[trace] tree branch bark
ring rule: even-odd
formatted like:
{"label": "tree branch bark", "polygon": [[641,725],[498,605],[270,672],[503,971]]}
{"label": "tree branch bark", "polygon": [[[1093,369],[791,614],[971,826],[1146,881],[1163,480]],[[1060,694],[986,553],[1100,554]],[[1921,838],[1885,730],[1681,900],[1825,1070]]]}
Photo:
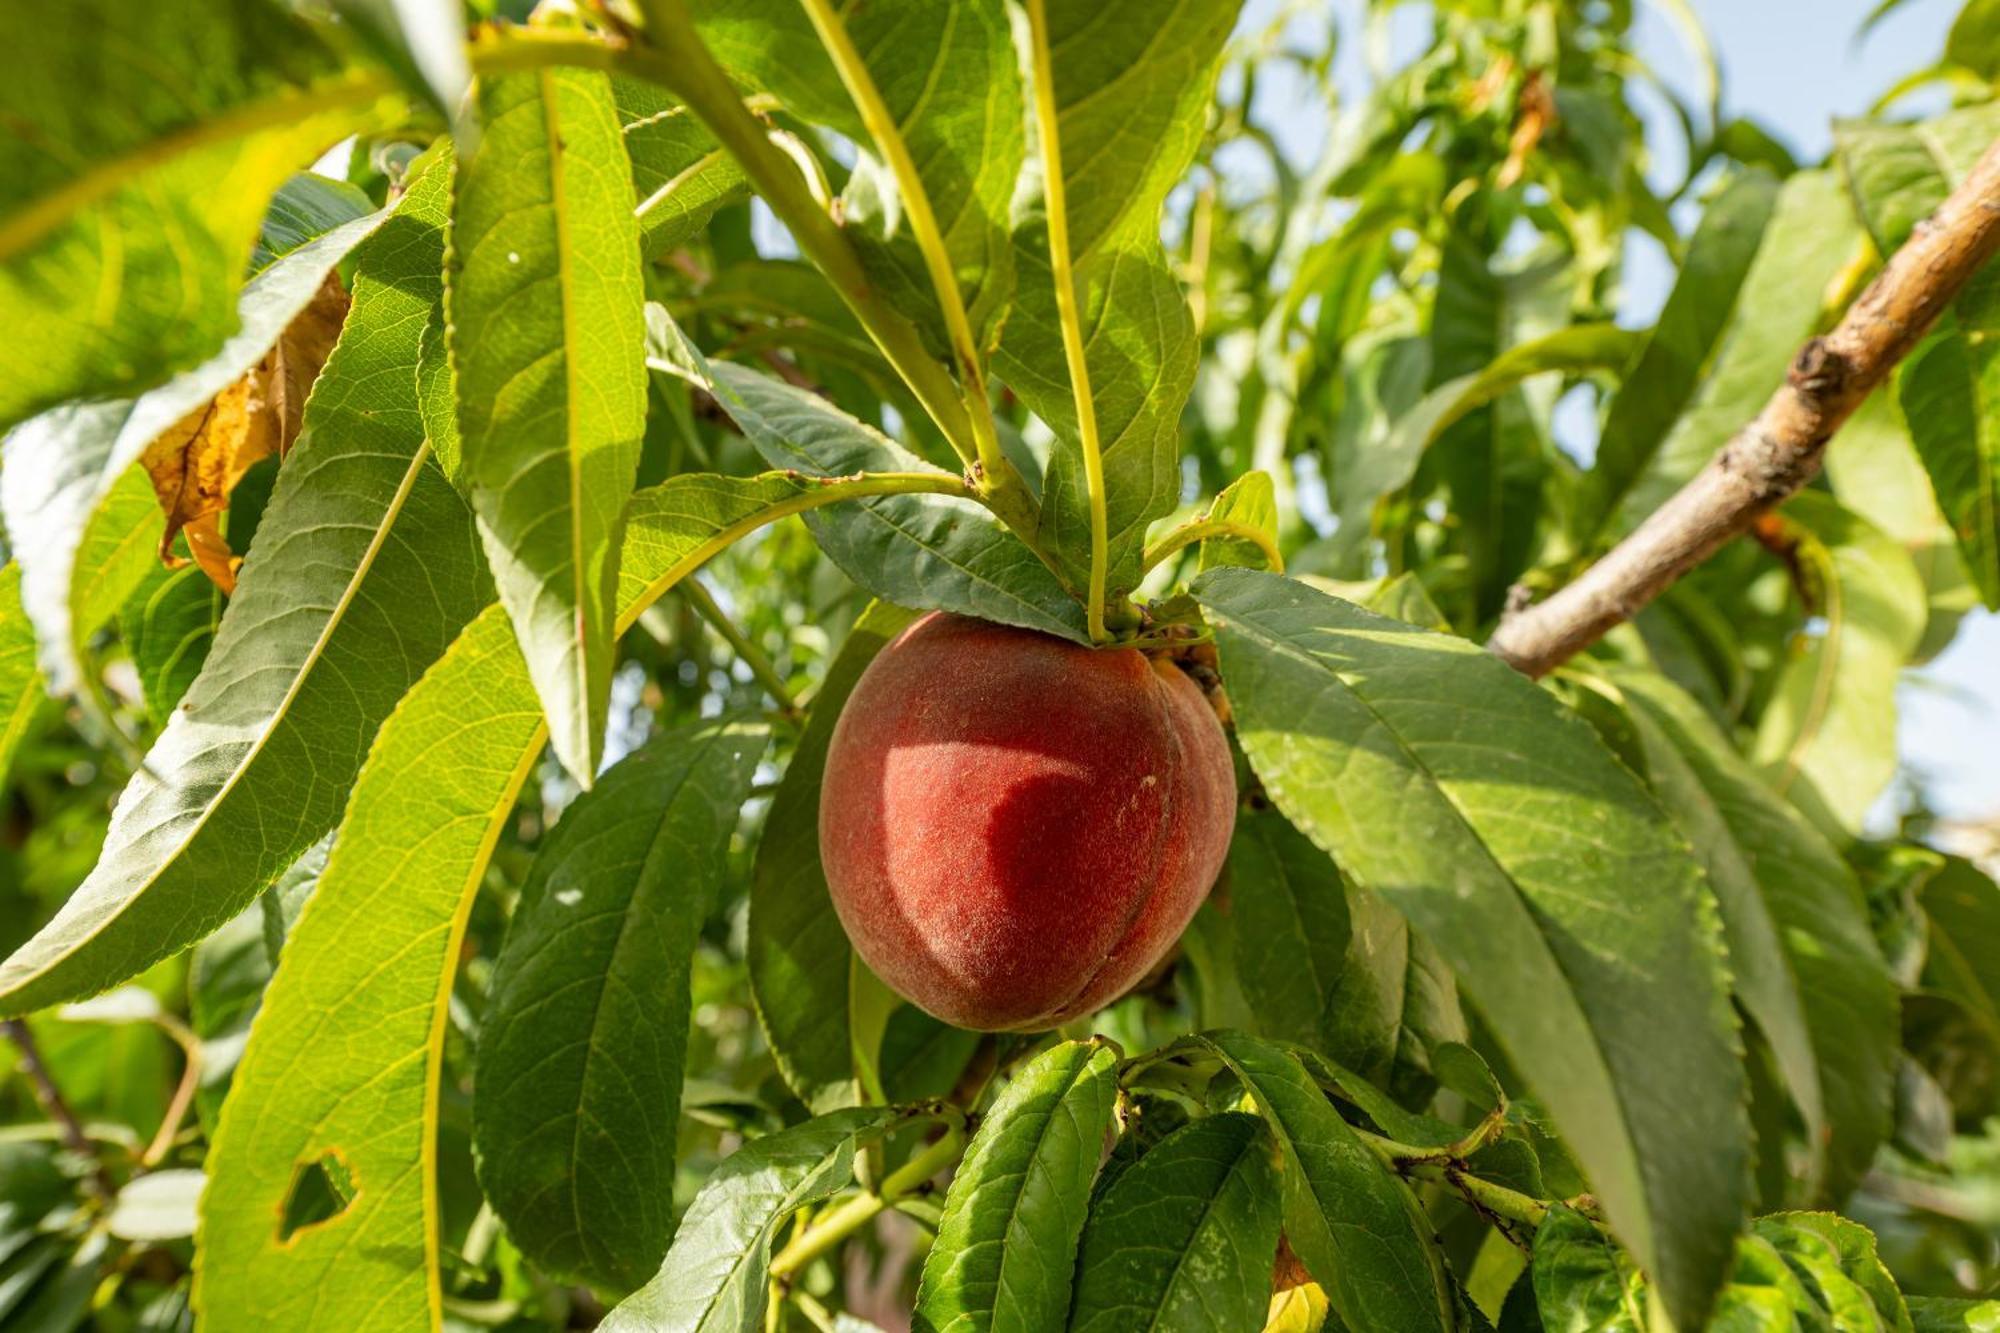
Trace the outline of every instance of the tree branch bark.
{"label": "tree branch bark", "polygon": [[1631,617],[1671,584],[1804,485],[1818,471],[1826,442],[1914,345],[1984,263],[2000,250],[2000,142],[1994,143],[1936,212],[1920,225],[1832,330],[1803,344],[1781,386],[1756,417],[1729,440],[1706,467],[1610,552],[1545,601],[1507,612],[1487,646],[1523,673],[1539,678]]}

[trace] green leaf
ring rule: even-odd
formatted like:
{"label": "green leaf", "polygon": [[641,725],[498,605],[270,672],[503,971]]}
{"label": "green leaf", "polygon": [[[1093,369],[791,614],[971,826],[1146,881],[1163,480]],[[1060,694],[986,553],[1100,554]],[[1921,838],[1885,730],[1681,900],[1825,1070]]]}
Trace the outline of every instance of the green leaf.
{"label": "green leaf", "polygon": [[1951,1298],[1906,1296],[1906,1306],[1911,1319],[1911,1333],[2000,1333],[2000,1301],[1963,1300]]}
{"label": "green leaf", "polygon": [[1925,662],[1949,645],[1961,620],[1980,601],[1959,550],[1957,534],[1943,515],[1896,394],[1871,394],[1827,446],[1823,469],[1835,497],[1841,504],[1906,546],[1929,595],[1927,624],[1913,661]]}
{"label": "green leaf", "polygon": [[[823,550],[851,578],[882,600],[917,609],[942,609],[1054,634],[1082,643],[1089,642],[1083,610],[1034,554],[976,501],[955,495],[886,495],[806,520]],[[711,393],[768,463],[813,477],[842,477],[870,471],[947,475],[820,397],[733,363],[706,361],[659,306],[649,308],[654,364]]]}
{"label": "green leaf", "polygon": [[1926,986],[1953,997],[2000,1029],[2000,886],[1970,862],[1954,857],[1921,888],[1921,904],[1930,924],[1924,979]]}
{"label": "green leaf", "polygon": [[2000,279],[1986,272],[1969,284],[1929,342],[1899,371],[1898,385],[1902,409],[1938,502],[1950,525],[1966,570],[1986,607],[2000,610]]}
{"label": "green leaf", "polygon": [[1838,1328],[1879,1328],[1892,1333],[1911,1333],[1911,1320],[1894,1280],[1877,1255],[1875,1237],[1861,1224],[1829,1213],[1791,1212],[1760,1218],[1753,1226],[1751,1235],[1773,1246],[1801,1280],[1801,1287]]}
{"label": "green leaf", "polygon": [[1776,513],[1809,587],[1816,619],[1795,637],[1758,725],[1750,756],[1765,768],[1770,785],[1825,827],[1854,832],[1897,768],[1895,688],[1902,669],[1914,654],[1924,628],[1926,593],[1909,555],[1901,545],[1820,492],[1801,492]]}
{"label": "green leaf", "polygon": [[212,1135],[267,984],[276,967],[288,929],[323,871],[330,847],[330,838],[314,844],[253,904],[195,946],[188,957],[189,1026],[201,1040],[204,1060],[195,1104],[204,1128]]}
{"label": "green leaf", "polygon": [[4,780],[15,753],[45,695],[42,680],[36,665],[35,643],[32,626],[21,603],[19,565],[9,562],[0,568],[0,780]]}
{"label": "green leaf", "polygon": [[697,117],[655,85],[628,79],[613,79],[613,90],[636,193],[635,215],[639,224],[641,253],[648,258],[663,256],[697,236],[717,209],[744,196],[748,188],[742,171]]}
{"label": "green leaf", "polygon": [[[440,1298],[434,1232],[438,1203],[433,1156],[446,1017],[467,916],[504,823],[544,744],[544,719],[504,609],[495,605],[476,617],[384,723],[354,787],[325,873],[286,947],[211,1151],[196,1302],[219,1327],[272,1323],[304,1333],[435,1323]],[[633,497],[620,567],[620,622],[626,624],[688,573],[743,533],[845,492],[841,486],[785,474],[738,478],[685,473]],[[344,1211],[281,1240],[269,1219],[281,1215],[299,1172],[330,1157],[351,1177],[357,1191]]]}
{"label": "green leaf", "polygon": [[864,1100],[852,1052],[850,989],[858,962],[832,905],[819,857],[818,813],[825,754],[844,702],[875,655],[916,618],[914,611],[877,601],[855,622],[812,702],[812,712],[770,806],[756,855],[750,897],[746,952],[751,991],[770,1050],[788,1087],[816,1112]]}
{"label": "green leaf", "polygon": [[[1696,473],[1735,432],[1752,419],[1784,376],[1799,346],[1819,328],[1825,295],[1844,267],[1855,260],[1863,241],[1837,178],[1826,170],[1800,172],[1783,182],[1754,259],[1739,286],[1728,318],[1704,350],[1690,348],[1680,354],[1699,358],[1699,379],[1669,429],[1621,471],[1626,484],[1605,496],[1604,525],[1594,534],[1608,539],[1630,529]],[[1634,407],[1636,437],[1652,437],[1654,409]],[[1692,302],[1721,300],[1714,289],[1698,286],[1688,293]]]}
{"label": "green leaf", "polygon": [[470,517],[428,457],[414,396],[415,343],[439,291],[446,180],[438,165],[425,172],[358,258],[350,320],[308,404],[304,433],[282,469],[207,663],[118,803],[99,863],[50,923],[0,967],[0,1012],[21,1012],[104,989],[186,946],[234,916],[334,823],[377,728],[411,685],[490,595]]}
{"label": "green leaf", "polygon": [[1658,675],[1622,670],[1612,676],[1640,730],[1652,785],[1703,862],[1721,907],[1737,990],[1777,1057],[1807,1123],[1810,1151],[1827,1156],[1831,1169],[1822,1186],[1828,1197],[1842,1198],[1868,1168],[1889,1129],[1900,1035],[1896,986],[1876,944],[1860,886],[1834,847],[1771,791],[1697,702]]}
{"label": "green leaf", "polygon": [[700,927],[713,908],[727,849],[769,732],[763,724],[721,722],[667,731],[607,770],[599,784],[569,807],[535,860],[494,969],[477,1052],[473,1130],[484,1193],[524,1253],[549,1273],[614,1290],[635,1289],[655,1272],[670,1240],[681,1083],[690,1017],[690,966]]}
{"label": "green leaf", "polygon": [[[1212,520],[1224,520],[1245,525],[1263,533],[1276,545],[1278,516],[1273,483],[1268,473],[1254,469],[1238,477],[1219,493],[1204,517]],[[1229,565],[1263,568],[1269,563],[1264,551],[1254,542],[1235,537],[1221,536],[1203,540],[1198,553],[1197,571]]]}
{"label": "green leaf", "polygon": [[[959,0],[947,5],[907,1],[839,6],[841,20],[905,145],[939,227],[962,300],[982,349],[995,335],[1013,289],[1011,205],[1025,155],[1022,85],[1006,10],[1000,0]],[[809,20],[795,0],[700,0],[693,7],[699,30],[723,66],[744,86],[774,95],[803,117],[839,130],[862,151],[841,199],[842,215],[871,278],[894,307],[926,328],[940,353],[947,344],[935,289],[914,241],[895,182]]]}
{"label": "green leaf", "polygon": [[1093,1205],[1080,1243],[1069,1329],[1079,1333],[1161,1328],[1232,1333],[1263,1328],[1280,1223],[1278,1178],[1262,1123],[1252,1115],[1227,1113],[1198,1120],[1167,1136],[1119,1176]]}
{"label": "green leaf", "polygon": [[1836,122],[1835,153],[1853,201],[1880,252],[1886,256],[1902,245],[1920,221],[1929,215],[1962,180],[2000,132],[2000,107],[1989,104],[1958,109],[1917,123]]}
{"label": "green leaf", "polygon": [[1379,497],[1409,484],[1425,451],[1464,417],[1500,398],[1525,381],[1550,372],[1571,375],[1623,367],[1641,342],[1639,335],[1610,324],[1571,325],[1504,349],[1478,370],[1455,377],[1433,389],[1396,420],[1385,442],[1360,454],[1356,470],[1342,490],[1337,513],[1342,523],[1366,527],[1368,512]]}
{"label": "green leaf", "polygon": [[589,787],[601,760],[615,647],[612,634],[621,520],[635,479],[646,419],[643,298],[630,175],[608,79],[598,72],[552,69],[481,80],[477,101],[483,127],[478,153],[457,172],[447,303],[463,457],[484,545],[550,722],[554,753],[582,786]]}
{"label": "green leaf", "polygon": [[253,278],[302,246],[351,221],[378,210],[369,195],[354,184],[308,171],[291,176],[277,191],[266,210],[249,266]]}
{"label": "green leaf", "polygon": [[[1162,202],[1186,169],[1201,137],[1218,60],[1238,7],[1236,0],[1116,0],[1056,0],[1046,6],[1051,65],[1077,303],[1101,451],[1107,512],[1107,594],[1114,602],[1138,584],[1145,527],[1174,508],[1180,497],[1178,425],[1193,384],[1199,348],[1191,314],[1159,240]],[[1064,351],[1044,219],[1031,217],[1015,233],[1018,297],[995,362],[1002,379],[1057,435],[1044,480],[1040,537],[1075,587],[1089,587],[1090,509],[1074,396]]]}
{"label": "green leaf", "polygon": [[1432,1227],[1415,1196],[1350,1128],[1297,1059],[1276,1046],[1242,1034],[1221,1032],[1188,1039],[1187,1045],[1214,1052],[1239,1079],[1277,1140],[1282,1164],[1282,1197],[1285,1235],[1316,1280],[1325,1287],[1334,1309],[1350,1327],[1403,1333],[1456,1328],[1451,1287],[1443,1256],[1433,1242]]}
{"label": "green leaf", "polygon": [[1513,1064],[1554,1116],[1616,1227],[1662,1285],[1678,1323],[1696,1328],[1722,1281],[1744,1200],[1749,1157],[1744,1087],[1715,928],[1696,864],[1658,806],[1588,727],[1551,697],[1471,643],[1376,617],[1290,580],[1237,569],[1207,573],[1195,587],[1216,629],[1241,744],[1276,805],[1362,887],[1384,896],[1443,954]]}
{"label": "green leaf", "polygon": [[37,627],[43,669],[56,693],[69,695],[85,687],[87,639],[118,611],[156,562],[162,523],[158,502],[138,460],[149,444],[256,366],[320,289],[327,275],[389,216],[385,211],[348,220],[276,260],[245,287],[237,307],[238,331],[206,362],[137,399],[66,405],[26,421],[6,438],[0,478],[0,506],[23,570],[23,598]]}
{"label": "green leaf", "polygon": [[1533,1246],[1531,1277],[1542,1328],[1570,1333],[1643,1333],[1648,1328],[1643,1295],[1644,1283],[1627,1256],[1617,1249],[1606,1235],[1574,1209],[1560,1203],[1552,1207],[1538,1229]]}
{"label": "green leaf", "polygon": [[331,50],[287,9],[271,0],[170,0],[134,7],[115,0],[85,0],[65,8],[59,22],[31,6],[9,6],[0,18],[0,48],[8,51],[14,74],[0,91],[0,117],[14,127],[0,146],[0,321],[38,336],[13,339],[0,359],[0,428],[68,398],[134,394],[215,353],[235,326],[236,297],[267,201],[283,181],[333,143],[375,122],[384,88],[377,79],[342,73]]}
{"label": "green leaf", "polygon": [[652,1280],[613,1309],[599,1327],[607,1333],[755,1333],[764,1327],[770,1242],[781,1222],[797,1208],[832,1195],[851,1182],[853,1157],[860,1143],[880,1136],[900,1115],[888,1107],[841,1109],[744,1145],[717,1167],[682,1219],[673,1244]]}
{"label": "green leaf", "polygon": [[[1445,1003],[1441,1016],[1428,1013],[1433,995],[1424,972],[1428,948],[1412,937],[1404,920],[1378,898],[1352,890],[1329,857],[1273,810],[1240,811],[1228,861],[1229,904],[1236,923],[1236,959],[1242,987],[1262,1034],[1323,1051],[1340,1064],[1378,1081],[1390,1081],[1402,1053],[1412,1067],[1428,1069],[1427,1047],[1436,1039],[1464,1040],[1465,1032],[1448,972],[1440,978]],[[1441,1031],[1424,1031],[1433,1015],[1447,1018]]]}
{"label": "green leaf", "polygon": [[199,566],[189,565],[177,570],[160,570],[143,582],[120,612],[121,633],[139,677],[148,719],[154,727],[163,730],[204,664],[220,624],[227,599]]}
{"label": "green leaf", "polygon": [[1045,1052],[1016,1071],[979,1126],[948,1191],[936,1241],[925,1260],[912,1325],[924,1333],[1034,1333],[1061,1327],[1070,1305],[1073,1266],[1116,1090],[1115,1055],[1097,1042],[1065,1042]]}
{"label": "green leaf", "polygon": [[1707,206],[1689,243],[1676,282],[1641,353],[1609,405],[1594,460],[1578,499],[1577,530],[1587,538],[1597,537],[1661,450],[1675,422],[1701,394],[1705,375],[1740,306],[1751,317],[1757,308],[1740,300],[1762,238],[1779,203],[1780,181],[1762,170],[1744,172]]}

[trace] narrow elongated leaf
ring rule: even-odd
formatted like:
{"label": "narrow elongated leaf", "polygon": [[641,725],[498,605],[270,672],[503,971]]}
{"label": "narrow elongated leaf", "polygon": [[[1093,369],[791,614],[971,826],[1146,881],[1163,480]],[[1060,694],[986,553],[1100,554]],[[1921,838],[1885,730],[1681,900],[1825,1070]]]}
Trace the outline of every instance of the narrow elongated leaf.
{"label": "narrow elongated leaf", "polygon": [[377,79],[342,73],[334,53],[284,7],[269,0],[169,0],[135,7],[113,0],[67,5],[58,23],[31,6],[9,5],[0,17],[0,49],[7,50],[14,75],[0,89],[0,118],[17,128],[0,141],[0,321],[37,336],[11,339],[0,357],[0,428],[71,397],[135,394],[214,353],[233,328],[236,297],[266,203],[280,183],[337,140],[370,124],[385,90]]}
{"label": "narrow elongated leaf", "polygon": [[612,636],[621,520],[636,475],[646,414],[643,299],[630,175],[608,79],[596,72],[549,69],[483,80],[477,98],[483,127],[478,153],[459,169],[453,221],[448,305],[463,457],[484,544],[550,721],[554,752],[580,784],[588,788],[601,758],[615,645]]}
{"label": "narrow elongated leaf", "polygon": [[[1767,787],[1696,701],[1659,676],[1621,670],[1613,678],[1640,720],[1648,755],[1657,761],[1653,785],[1703,859],[1722,906],[1737,989],[1776,1053],[1819,1150],[1823,1149],[1830,1167],[1824,1186],[1829,1197],[1842,1197],[1867,1169],[1890,1126],[1900,1034],[1895,984],[1876,944],[1860,886],[1834,847]],[[1670,746],[1681,761],[1678,772],[1660,744]]]}
{"label": "narrow elongated leaf", "polygon": [[1278,1181],[1263,1125],[1253,1115],[1229,1113],[1203,1118],[1167,1136],[1118,1177],[1093,1206],[1080,1243],[1069,1328],[1076,1333],[1122,1333],[1159,1328],[1220,1333],[1255,1333],[1264,1326],[1280,1220]]}
{"label": "narrow elongated leaf", "polygon": [[1413,1071],[1428,1070],[1428,1047],[1436,1040],[1464,1040],[1465,1032],[1448,972],[1433,986],[1427,975],[1428,948],[1411,936],[1404,919],[1377,898],[1351,889],[1329,857],[1273,810],[1240,812],[1229,856],[1229,898],[1236,925],[1236,957],[1242,986],[1261,1034],[1317,1049],[1367,1078],[1388,1082],[1397,1078],[1399,1064]]}
{"label": "narrow elongated leaf", "polygon": [[[823,550],[851,578],[882,600],[917,609],[943,609],[1089,642],[1083,610],[1042,563],[978,502],[953,495],[887,495],[806,519]],[[817,477],[850,476],[860,472],[944,473],[821,398],[746,367],[704,359],[659,306],[649,309],[654,364],[711,392],[769,464]]]}
{"label": "narrow elongated leaf", "polygon": [[[441,1299],[436,1261],[437,1188],[432,1157],[446,1015],[465,922],[500,829],[544,744],[543,716],[505,612],[495,604],[474,620],[386,721],[354,786],[325,874],[288,942],[211,1150],[196,1303],[218,1327],[276,1324],[305,1333],[436,1324]],[[634,496],[620,568],[622,625],[742,533],[839,494],[837,487],[784,473],[740,479],[688,473]],[[300,1171],[330,1156],[353,1181],[357,1192],[344,1210],[281,1241],[268,1219],[279,1215]]]}
{"label": "narrow elongated leaf", "polygon": [[1443,1256],[1432,1241],[1432,1228],[1415,1196],[1351,1130],[1298,1060],[1276,1046],[1241,1034],[1222,1032],[1190,1040],[1218,1055],[1244,1085],[1277,1141],[1282,1161],[1283,1213],[1286,1237],[1314,1277],[1325,1287],[1335,1312],[1351,1327],[1394,1333],[1447,1332],[1455,1327],[1452,1292]]}
{"label": "narrow elongated leaf", "polygon": [[536,860],[497,962],[481,1030],[475,1079],[474,1136],[484,1191],[522,1251],[547,1271],[616,1290],[635,1289],[655,1272],[670,1240],[682,1069],[690,1018],[689,971],[698,931],[712,908],[730,837],[769,734],[764,725],[724,722],[668,731],[610,768],[596,788],[570,806]]}
{"label": "narrow elongated leaf", "polygon": [[244,288],[237,306],[238,329],[208,361],[135,400],[76,404],[54,409],[22,424],[6,439],[0,493],[10,539],[23,561],[24,601],[36,623],[44,671],[59,693],[74,693],[83,681],[83,642],[120,608],[156,560],[161,523],[157,504],[137,463],[149,444],[236,381],[261,360],[296,316],[310,303],[329,273],[388,217],[385,211],[347,220],[275,260]]}
{"label": "narrow elongated leaf", "polygon": [[851,1051],[850,994],[858,962],[832,905],[819,856],[818,813],[826,749],[846,699],[875,654],[915,618],[915,612],[877,601],[855,623],[813,700],[812,712],[767,815],[754,866],[746,948],[751,990],[770,1049],[788,1086],[816,1112],[863,1100]]}
{"label": "narrow elongated leaf", "polygon": [[1380,497],[1409,484],[1426,450],[1457,423],[1534,376],[1556,372],[1571,374],[1618,368],[1632,357],[1638,336],[1609,324],[1569,326],[1501,351],[1479,370],[1454,377],[1433,389],[1397,419],[1385,440],[1361,452],[1340,493],[1336,513],[1343,525],[1365,529],[1369,511]]}
{"label": "narrow elongated leaf", "polygon": [[1778,512],[1785,537],[1810,584],[1817,620],[1798,635],[1761,717],[1750,755],[1765,767],[1771,786],[1826,827],[1857,832],[1868,810],[1896,770],[1894,687],[1903,666],[1913,655],[1923,631],[1926,597],[1909,555],[1902,546],[1822,493],[1801,493]]}
{"label": "narrow elongated leaf", "polygon": [[308,407],[306,434],[282,469],[207,664],[118,803],[99,863],[52,921],[0,967],[0,1011],[19,1012],[104,989],[188,945],[244,909],[271,880],[332,826],[381,720],[491,594],[466,508],[428,459],[413,376],[417,337],[438,294],[446,190],[442,163],[427,169],[359,258],[349,325]]}
{"label": "narrow elongated leaf", "polygon": [[613,90],[636,193],[635,215],[639,225],[642,254],[650,258],[667,254],[698,234],[715,210],[746,193],[746,179],[738,166],[697,117],[655,85],[627,79],[613,79]]}
{"label": "narrow elongated leaf", "polygon": [[[943,238],[955,280],[982,348],[997,328],[1013,286],[1010,206],[1025,155],[1021,76],[1002,0],[958,0],[950,5],[921,0],[886,0],[880,3],[838,6],[842,23],[906,148]],[[839,130],[864,150],[841,199],[845,219],[871,277],[894,306],[928,330],[940,352],[947,345],[935,290],[903,216],[907,208],[856,107],[811,23],[795,0],[700,0],[693,7],[702,37],[740,84],[777,97],[802,116]]]}
{"label": "narrow elongated leaf", "polygon": [[1953,857],[1922,888],[1922,907],[1931,924],[1924,976],[1926,985],[1953,997],[2000,1028],[2000,887],[1971,862]]}
{"label": "narrow elongated leaf", "polygon": [[[1167,192],[1181,177],[1199,141],[1217,61],[1239,5],[1233,0],[1118,0],[1056,0],[1045,7],[1077,302],[1102,458],[1108,524],[1107,592],[1114,601],[1136,585],[1146,526],[1180,501],[1178,422],[1192,388],[1198,349],[1190,310],[1159,242],[1160,209]],[[1018,297],[995,362],[1003,379],[1057,434],[1043,486],[1042,538],[1075,587],[1089,587],[1090,509],[1075,403],[1064,350],[1044,218],[1030,217],[1015,233]]]}
{"label": "narrow elongated leaf", "polygon": [[1918,222],[1930,214],[1963,179],[2000,132],[2000,107],[1988,104],[1958,109],[1917,123],[1841,122],[1835,125],[1835,154],[1853,201],[1882,255],[1890,254],[1906,241]]}
{"label": "narrow elongated leaf", "polygon": [[[1698,383],[1681,412],[1624,489],[1622,500],[1608,511],[1601,535],[1609,539],[1629,529],[1696,473],[1731,435],[1753,417],[1784,374],[1799,345],[1819,328],[1822,301],[1841,268],[1855,259],[1864,239],[1837,177],[1826,170],[1799,172],[1784,181],[1757,252],[1739,286],[1733,311],[1708,351]],[[1697,288],[1689,299],[1711,300]]]}
{"label": "narrow elongated leaf", "polygon": [[1212,615],[1243,748],[1277,806],[1363,886],[1384,896],[1443,953],[1516,1068],[1552,1112],[1616,1227],[1661,1283],[1678,1322],[1698,1327],[1727,1269],[1730,1241],[1744,1208],[1748,1152],[1743,1083],[1715,928],[1694,861],[1655,803],[1579,718],[1471,643],[1376,617],[1290,580],[1237,569],[1204,574],[1195,591]]}
{"label": "narrow elongated leaf", "polygon": [[875,1138],[898,1119],[894,1109],[875,1107],[838,1110],[749,1143],[725,1160],[713,1173],[682,1219],[675,1241],[653,1279],[611,1311],[601,1326],[608,1333],[754,1333],[764,1327],[769,1246],[779,1224],[798,1207],[830,1196],[851,1182],[853,1155],[862,1140]]}
{"label": "narrow elongated leaf", "polygon": [[[1252,470],[1242,475],[1225,487],[1209,508],[1206,518],[1241,524],[1262,533],[1275,545],[1278,534],[1278,517],[1274,486],[1268,473]],[[1262,569],[1270,562],[1258,543],[1234,536],[1219,536],[1202,541],[1197,562],[1198,570],[1225,565],[1239,565]]]}
{"label": "narrow elongated leaf", "polygon": [[4,779],[14,754],[44,697],[43,681],[37,668],[33,630],[21,602],[19,566],[12,562],[0,567],[0,779]]}
{"label": "narrow elongated leaf", "polygon": [[458,118],[470,84],[470,71],[465,49],[466,29],[463,6],[451,0],[333,0],[335,10],[357,30],[369,47],[411,87],[424,95],[448,119]]}
{"label": "narrow elongated leaf", "polygon": [[143,583],[120,612],[121,635],[137,671],[148,718],[156,728],[163,729],[204,664],[218,628],[227,601],[202,569],[192,565],[174,571],[163,570]]}
{"label": "narrow elongated leaf", "polygon": [[1020,1067],[982,1121],[950,1186],[937,1238],[925,1262],[918,1292],[913,1327],[926,1333],[1029,1333],[1061,1327],[1070,1305],[1073,1265],[1115,1093],[1115,1056],[1108,1046],[1068,1041]]}
{"label": "narrow elongated leaf", "polygon": [[[1578,504],[1576,529],[1587,539],[1596,536],[1646,470],[1675,423],[1699,393],[1706,372],[1737,311],[1744,284],[1779,199],[1780,181],[1762,170],[1744,173],[1707,206],[1686,250],[1679,275],[1639,357],[1612,400]],[[1745,306],[1746,317],[1755,317],[1755,307]]]}
{"label": "narrow elongated leaf", "polygon": [[2000,282],[1984,275],[1964,293],[1935,338],[1901,370],[1898,381],[1903,412],[1939,503],[1949,521],[1966,570],[1986,607],[2000,609],[2000,345]]}

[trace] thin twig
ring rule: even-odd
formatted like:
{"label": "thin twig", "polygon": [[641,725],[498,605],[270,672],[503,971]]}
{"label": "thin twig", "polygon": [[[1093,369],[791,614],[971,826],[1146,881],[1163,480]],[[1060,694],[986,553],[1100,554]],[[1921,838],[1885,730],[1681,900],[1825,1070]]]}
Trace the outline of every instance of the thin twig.
{"label": "thin twig", "polygon": [[87,1162],[90,1168],[85,1181],[93,1194],[108,1201],[115,1193],[115,1187],[84,1128],[51,1076],[40,1054],[37,1044],[24,1019],[0,1020],[0,1030],[17,1049],[20,1069],[27,1077],[44,1112],[59,1129],[63,1145]]}
{"label": "thin twig", "polygon": [[704,585],[690,577],[679,586],[679,591],[702,619],[715,629],[787,715],[797,716],[801,710],[786,681],[759,645],[731,620]]}
{"label": "thin twig", "polygon": [[1794,359],[1785,382],[1756,417],[1727,442],[1708,466],[1599,561],[1545,601],[1506,613],[1487,646],[1497,655],[1533,678],[1542,676],[1637,613],[1659,593],[1805,484],[1817,472],[1826,442],[1903,358],[1985,262],[2000,250],[2000,142],[1995,142],[1931,218],[1921,223],[1830,333],[1807,341]]}

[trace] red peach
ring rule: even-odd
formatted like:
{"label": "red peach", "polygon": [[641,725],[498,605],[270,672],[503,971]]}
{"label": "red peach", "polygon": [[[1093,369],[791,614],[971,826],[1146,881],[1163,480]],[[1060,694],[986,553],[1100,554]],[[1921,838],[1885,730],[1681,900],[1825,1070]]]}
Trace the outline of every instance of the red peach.
{"label": "red peach", "polygon": [[859,955],[889,986],[926,1011],[957,1026],[983,1030],[1042,1030],[1102,1007],[1134,986],[1166,955],[1210,889],[1224,860],[1237,808],[1233,767],[1222,728],[1197,685],[1176,667],[1129,648],[1089,649],[1043,634],[939,612],[923,617],[881,651],[859,681],[835,728],[827,757],[818,822],[822,860],[833,903]]}

